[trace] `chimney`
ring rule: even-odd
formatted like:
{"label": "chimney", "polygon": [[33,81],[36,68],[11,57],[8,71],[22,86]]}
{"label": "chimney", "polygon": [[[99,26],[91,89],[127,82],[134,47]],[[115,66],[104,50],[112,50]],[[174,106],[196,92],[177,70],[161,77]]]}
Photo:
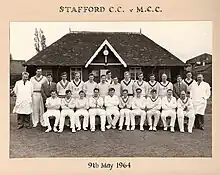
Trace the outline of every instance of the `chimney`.
{"label": "chimney", "polygon": [[73,32],[71,31],[71,27],[69,25],[69,33]]}

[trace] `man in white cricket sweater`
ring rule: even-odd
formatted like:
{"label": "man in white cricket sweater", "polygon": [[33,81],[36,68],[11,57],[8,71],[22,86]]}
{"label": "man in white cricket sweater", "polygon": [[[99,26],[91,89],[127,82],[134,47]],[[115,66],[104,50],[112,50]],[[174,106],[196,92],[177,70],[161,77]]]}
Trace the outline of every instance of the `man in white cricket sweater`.
{"label": "man in white cricket sweater", "polygon": [[98,85],[97,87],[99,88],[100,93],[100,97],[102,97],[104,99],[108,94],[109,89],[110,85],[106,80],[106,76],[105,75],[101,75],[101,81]]}
{"label": "man in white cricket sweater", "polygon": [[76,72],[75,75],[74,79],[71,81],[72,85],[72,96],[74,99],[79,98],[79,93],[82,89],[83,91],[84,83],[81,79],[80,73],[78,72]]}
{"label": "man in white cricket sweater", "polygon": [[169,115],[171,118],[170,127],[171,127],[170,131],[175,133],[174,126],[176,119],[176,110],[177,104],[175,96],[174,98],[172,94],[173,93],[172,89],[168,89],[167,92],[167,96],[163,97],[162,100],[162,109],[161,118],[164,126],[164,130],[166,131],[168,126],[167,127],[167,123],[166,119]]}
{"label": "man in white cricket sweater", "polygon": [[81,128],[80,116],[83,116],[83,130],[85,130],[86,132],[88,125],[89,119],[89,115],[88,111],[87,111],[89,107],[88,100],[85,96],[85,95],[84,91],[80,91],[79,93],[79,97],[80,98],[76,99],[75,105],[76,103],[76,109],[75,116],[76,122],[78,129],[76,130],[80,130]]}
{"label": "man in white cricket sweater", "polygon": [[87,98],[91,98],[89,97],[93,96],[94,89],[97,88],[97,84],[94,80],[94,76],[93,73],[90,73],[89,76],[89,80],[84,83],[84,89],[83,89],[85,93]]}
{"label": "man in white cricket sweater", "polygon": [[142,80],[144,79],[144,75],[143,72],[140,72],[138,75],[138,80],[134,81],[133,87],[134,95],[136,95],[136,89],[139,88],[142,90],[141,96],[146,97],[147,95],[148,90],[147,89],[147,85],[146,81]]}
{"label": "man in white cricket sweater", "polygon": [[54,132],[57,132],[58,131],[57,128],[60,118],[60,109],[59,111],[61,104],[61,99],[57,97],[57,92],[54,90],[52,90],[51,93],[51,97],[47,98],[45,106],[46,106],[47,110],[43,115],[44,121],[45,121],[45,125],[47,128],[48,129],[44,132],[50,132],[52,130],[49,120],[49,118],[53,116],[54,118],[55,116],[55,121],[53,129]]}
{"label": "man in white cricket sweater", "polygon": [[192,72],[188,71],[186,74],[186,78],[183,80],[182,81],[186,84],[187,88],[187,92],[189,93],[190,98],[192,98],[192,87],[195,86],[196,82],[193,78],[192,80]]}
{"label": "man in white cricket sweater", "polygon": [[186,92],[184,91],[182,91],[180,95],[180,97],[177,101],[177,115],[178,121],[180,132],[184,133],[184,116],[188,118],[189,119],[188,124],[188,132],[191,133],[192,133],[193,125],[194,125],[195,117],[193,106],[192,100],[188,97],[186,97]]}
{"label": "man in white cricket sweater", "polygon": [[146,100],[144,96],[143,98],[141,95],[142,91],[140,88],[137,88],[136,91],[136,96],[133,98],[132,103],[131,120],[131,130],[134,130],[135,128],[135,116],[139,116],[141,117],[140,120],[140,130],[143,131],[144,129],[144,127],[143,126],[146,118],[146,114],[145,109],[146,105],[145,100]]}
{"label": "man in white cricket sweater", "polygon": [[[156,89],[152,89],[151,92],[151,96],[147,97],[146,102],[147,110],[147,114],[148,124],[150,127],[149,126],[149,131],[157,131],[156,127],[157,127],[158,122],[160,118],[161,101],[161,98],[157,96],[157,92]],[[152,116],[154,116],[154,122],[152,125]]]}
{"label": "man in white cricket sweater", "polygon": [[151,80],[147,82],[147,88],[148,92],[147,90],[147,96],[151,96],[151,90],[154,89],[157,91],[157,95],[158,97],[159,89],[159,85],[160,87],[159,82],[158,83],[155,79],[155,75],[154,74],[150,74],[149,79]]}
{"label": "man in white cricket sweater", "polygon": [[129,96],[133,96],[134,92],[133,93],[133,88],[134,80],[131,79],[130,74],[127,70],[125,73],[124,71],[124,78],[121,82],[121,90],[122,92],[125,88],[126,89],[128,90],[128,94]]}
{"label": "man in white cricket sweater", "polygon": [[[115,90],[116,89],[110,88],[109,91],[109,95],[105,97],[105,104],[104,102],[106,109],[106,114],[108,125],[107,124],[107,129],[111,129],[109,128],[113,127],[111,128],[116,129],[116,125],[119,119],[120,114],[119,111],[118,107],[119,103],[119,99],[115,94],[114,96]],[[113,119],[112,117],[113,115]]]}
{"label": "man in white cricket sweater", "polygon": [[162,82],[159,83],[159,96],[162,98],[166,96],[167,96],[167,90],[169,89],[173,90],[173,84],[167,80],[167,75],[166,74],[162,74]]}
{"label": "man in white cricket sweater", "polygon": [[65,72],[64,71],[61,75],[61,79],[62,77],[61,82],[60,80],[57,84],[57,92],[59,97],[61,98],[65,98],[66,94],[66,90],[72,90],[72,83],[67,80],[67,73]]}
{"label": "man in white cricket sweater", "polygon": [[66,90],[65,95],[66,93],[66,97],[61,99],[61,109],[62,107],[61,114],[59,128],[59,132],[63,132],[65,120],[67,116],[70,118],[70,128],[72,128],[72,132],[75,132],[75,129],[76,121],[74,117],[75,100],[74,99],[72,96],[71,90]]}
{"label": "man in white cricket sweater", "polygon": [[101,121],[101,131],[105,131],[106,117],[106,113],[104,109],[104,102],[103,98],[99,96],[99,90],[100,89],[96,88],[93,90],[94,94],[94,95],[89,98],[89,109],[90,126],[91,131],[94,132],[95,130],[95,116],[98,115],[100,117]]}
{"label": "man in white cricket sweater", "polygon": [[124,118],[125,120],[126,130],[129,131],[130,129],[130,124],[131,106],[133,97],[129,97],[128,94],[128,90],[126,89],[125,88],[122,92],[122,97],[119,98],[119,103],[120,113],[119,126],[119,130],[122,130],[124,123]]}
{"label": "man in white cricket sweater", "polygon": [[47,78],[46,77],[42,75],[42,69],[37,67],[36,76],[31,77],[30,81],[32,84],[33,88],[32,105],[33,109],[32,118],[33,127],[37,127],[37,126],[39,122],[39,119],[42,126],[46,126],[45,125],[43,117],[44,109],[43,98],[41,92],[41,88],[43,83],[47,82]]}
{"label": "man in white cricket sweater", "polygon": [[122,84],[118,83],[118,78],[116,77],[113,78],[113,82],[114,83],[110,84],[110,88],[114,88],[115,90],[115,95],[119,97],[121,96],[121,85]]}

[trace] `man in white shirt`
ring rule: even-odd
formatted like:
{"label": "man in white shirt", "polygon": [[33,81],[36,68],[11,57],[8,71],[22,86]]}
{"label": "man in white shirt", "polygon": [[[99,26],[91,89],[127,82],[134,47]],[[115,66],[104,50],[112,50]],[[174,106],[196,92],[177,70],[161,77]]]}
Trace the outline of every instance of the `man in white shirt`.
{"label": "man in white shirt", "polygon": [[111,71],[108,70],[106,73],[106,81],[108,84],[112,84],[113,82],[111,76],[112,76]]}
{"label": "man in white shirt", "polygon": [[124,78],[121,82],[121,91],[123,91],[125,89],[129,90],[128,91],[128,96],[133,96],[134,92],[133,91],[133,87],[134,81],[130,78],[130,74],[127,70],[125,73],[124,71]]}
{"label": "man in white shirt", "polygon": [[[160,118],[161,101],[161,97],[160,99],[157,95],[157,93],[156,89],[152,89],[151,92],[151,96],[147,97],[146,101],[147,113],[148,124],[150,127],[149,126],[149,131],[157,131],[156,127],[157,127],[158,122]],[[152,125],[152,116],[154,116],[154,122]]]}
{"label": "man in white shirt", "polygon": [[43,115],[44,121],[45,121],[45,125],[47,128],[48,129],[44,132],[50,132],[52,130],[49,120],[49,118],[53,116],[54,118],[55,116],[55,121],[53,129],[54,132],[57,132],[58,131],[57,128],[60,118],[60,110],[59,110],[61,105],[61,101],[60,98],[57,97],[57,95],[56,91],[52,90],[51,93],[51,97],[47,98],[46,102],[46,106],[47,110]]}
{"label": "man in white shirt", "polygon": [[113,78],[113,82],[114,83],[110,84],[110,88],[114,88],[115,90],[115,95],[119,97],[121,96],[121,85],[122,84],[118,83],[118,78],[116,77]]}
{"label": "man in white shirt", "polygon": [[106,117],[106,113],[104,109],[104,102],[103,97],[102,99],[99,95],[99,90],[100,89],[96,88],[93,90],[94,94],[94,95],[89,98],[89,114],[91,131],[94,132],[95,130],[95,116],[98,115],[100,117],[101,121],[101,131],[105,131]]}
{"label": "man in white shirt", "polygon": [[75,76],[71,83],[72,83],[72,96],[74,99],[79,98],[79,92],[83,90],[84,84],[84,83],[81,79],[80,73],[78,71],[77,73],[76,71]]}
{"label": "man in white shirt", "polygon": [[[116,125],[119,119],[120,114],[118,108],[119,103],[119,99],[115,94],[114,96],[115,90],[116,89],[110,88],[109,91],[109,95],[105,97],[105,101],[106,113],[107,120],[108,122],[107,129],[111,129],[109,128],[113,127],[111,128],[116,129]],[[112,117],[113,115],[113,119]]]}
{"label": "man in white shirt", "polygon": [[119,123],[119,130],[122,130],[124,122],[124,118],[125,119],[126,131],[130,130],[130,123],[131,107],[133,97],[129,97],[128,95],[128,91],[129,90],[125,89],[122,91],[122,95],[119,99],[120,116]]}
{"label": "man in white shirt", "polygon": [[156,95],[158,96],[159,90],[159,81],[158,83],[155,79],[155,75],[154,74],[150,74],[149,79],[150,77],[150,81],[147,82],[147,87],[148,93],[147,91],[147,96],[151,96],[151,93],[152,89],[155,89],[157,93]]}
{"label": "man in white shirt", "polygon": [[75,100],[72,96],[71,90],[66,90],[66,97],[61,99],[61,109],[62,107],[61,114],[59,127],[59,131],[57,132],[63,132],[65,120],[67,116],[70,118],[70,128],[72,128],[72,132],[76,132],[75,131],[76,120],[74,116]]}
{"label": "man in white shirt", "polygon": [[143,72],[140,72],[138,75],[138,80],[134,81],[133,88],[134,93],[136,96],[136,89],[138,88],[142,89],[142,91],[141,96],[146,97],[147,95],[147,90],[148,92],[147,88],[147,84],[146,81],[143,80],[144,77]]}
{"label": "man in white shirt", "polygon": [[141,96],[142,90],[139,88],[137,88],[136,91],[136,96],[133,98],[132,103],[131,120],[131,130],[134,130],[135,128],[135,116],[139,116],[141,117],[140,120],[140,130],[143,131],[144,129],[144,127],[143,127],[146,117],[145,107],[146,107],[145,99],[146,98]]}
{"label": "man in white shirt", "polygon": [[88,125],[89,119],[89,115],[88,111],[87,111],[89,107],[88,100],[86,97],[85,99],[85,95],[84,91],[80,91],[79,93],[79,97],[80,98],[76,99],[75,105],[76,103],[76,109],[75,116],[78,129],[76,130],[80,130],[81,128],[80,116],[81,116],[85,117],[83,119],[83,130],[85,130],[86,132]]}
{"label": "man in white shirt", "polygon": [[95,88],[97,88],[97,84],[94,80],[94,76],[93,73],[90,73],[89,76],[89,80],[85,82],[84,87],[84,89],[83,89],[85,93],[87,98],[90,98],[93,94]]}
{"label": "man in white shirt", "polygon": [[167,90],[169,89],[173,90],[173,84],[167,80],[167,75],[166,74],[162,74],[162,82],[160,82],[159,87],[159,96],[162,98],[166,96],[167,96]]}
{"label": "man in white shirt", "polygon": [[180,132],[184,133],[184,116],[188,118],[189,119],[188,126],[188,132],[191,133],[192,133],[192,131],[194,123],[195,118],[193,106],[192,100],[190,98],[186,97],[186,92],[184,91],[182,91],[180,95],[180,97],[177,101],[177,115],[178,121]]}
{"label": "man in white shirt", "polygon": [[57,83],[57,92],[59,97],[61,98],[65,98],[66,94],[66,92],[65,94],[66,90],[72,90],[72,85],[67,79],[67,73],[65,72],[64,71],[61,75],[62,80]]}
{"label": "man in white shirt", "polygon": [[13,90],[13,91],[16,96],[16,100],[15,105],[13,110],[14,111],[12,112],[17,114],[17,118],[18,128],[16,129],[20,129],[24,127],[30,128],[30,115],[32,112],[32,103],[33,87],[32,83],[28,80],[29,74],[28,72],[23,72],[22,75],[22,80],[17,81]]}
{"label": "man in white shirt", "polygon": [[172,89],[168,89],[167,92],[167,96],[163,97],[162,100],[162,109],[161,118],[164,126],[164,130],[167,131],[167,126],[168,128],[166,119],[169,115],[171,118],[170,127],[171,127],[170,131],[173,132],[175,132],[174,127],[176,119],[176,110],[177,104],[176,99],[177,98],[173,97],[173,93]]}
{"label": "man in white shirt", "polygon": [[106,76],[105,75],[101,75],[101,81],[98,85],[97,87],[99,88],[100,93],[100,97],[102,97],[104,99],[108,94],[109,89],[110,85],[106,80]]}
{"label": "man in white shirt", "polygon": [[41,68],[37,68],[35,76],[31,77],[30,82],[32,83],[33,87],[33,94],[32,98],[33,108],[32,119],[33,127],[37,127],[37,126],[39,122],[39,119],[42,126],[46,126],[45,125],[43,118],[44,109],[43,98],[41,92],[41,88],[43,83],[47,82],[47,78],[46,77],[42,75],[42,70]]}
{"label": "man in white shirt", "polygon": [[204,118],[205,112],[207,105],[207,101],[209,98],[211,94],[210,89],[210,85],[206,82],[204,82],[204,79],[202,74],[198,74],[197,77],[197,83],[194,84],[192,88],[192,96],[193,104],[195,112],[195,116],[196,116],[195,122],[196,128],[198,128],[202,130],[204,130]]}

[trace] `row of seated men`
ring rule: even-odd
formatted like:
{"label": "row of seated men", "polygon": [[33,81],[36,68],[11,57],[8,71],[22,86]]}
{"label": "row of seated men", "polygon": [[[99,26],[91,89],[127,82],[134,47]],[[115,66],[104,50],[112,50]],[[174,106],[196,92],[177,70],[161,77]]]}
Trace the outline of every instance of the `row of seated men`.
{"label": "row of seated men", "polygon": [[[66,90],[66,94],[65,98],[59,98],[55,90],[51,90],[51,97],[47,98],[45,106],[46,104],[47,111],[42,115],[47,129],[45,132],[50,132],[52,129],[49,118],[53,116],[56,119],[53,127],[53,132],[63,132],[66,117],[70,117],[70,127],[74,133],[77,130],[81,130],[80,116],[83,116],[83,130],[88,130],[89,125],[90,123],[90,129],[93,133],[96,129],[95,122],[95,117],[99,115],[101,123],[101,131],[105,131],[105,129],[116,129],[118,121],[119,123],[119,130],[122,130],[124,125],[126,125],[126,130],[135,130],[136,123],[135,122],[135,117],[140,116],[140,130],[144,131],[144,124],[146,119],[149,126],[149,130],[157,131],[158,120],[161,118],[163,125],[163,130],[167,131],[169,126],[171,132],[175,132],[174,127],[176,119],[177,117],[180,132],[184,132],[184,117],[188,117],[188,132],[192,133],[195,117],[192,100],[188,97],[186,95],[185,91],[182,91],[179,99],[173,98],[173,89],[167,89],[167,95],[162,98],[158,97],[157,90],[153,89],[151,91],[151,96],[146,98],[142,96],[142,88],[136,88],[136,96],[132,97],[128,95],[128,89],[123,89],[121,97],[115,96],[115,88],[110,88],[107,96],[104,98],[100,96],[100,89],[94,88],[92,97],[86,98],[85,93],[82,89],[79,93],[79,98],[75,99],[72,96],[71,90]],[[168,126],[166,118],[171,117],[170,125]]]}

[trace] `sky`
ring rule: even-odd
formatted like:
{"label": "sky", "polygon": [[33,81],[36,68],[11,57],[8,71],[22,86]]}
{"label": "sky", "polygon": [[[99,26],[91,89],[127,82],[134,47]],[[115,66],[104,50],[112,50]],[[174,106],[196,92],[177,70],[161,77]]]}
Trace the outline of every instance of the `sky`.
{"label": "sky", "polygon": [[93,31],[116,32],[140,32],[151,39],[158,44],[176,56],[180,59],[185,62],[187,60],[203,53],[207,53],[212,54],[212,21],[169,21],[165,22],[10,22],[10,52],[14,60],[27,60],[36,55],[36,51],[34,47],[34,38],[35,28],[42,29],[46,38],[46,45],[49,46],[50,45],[69,32],[69,28],[72,31]]}

